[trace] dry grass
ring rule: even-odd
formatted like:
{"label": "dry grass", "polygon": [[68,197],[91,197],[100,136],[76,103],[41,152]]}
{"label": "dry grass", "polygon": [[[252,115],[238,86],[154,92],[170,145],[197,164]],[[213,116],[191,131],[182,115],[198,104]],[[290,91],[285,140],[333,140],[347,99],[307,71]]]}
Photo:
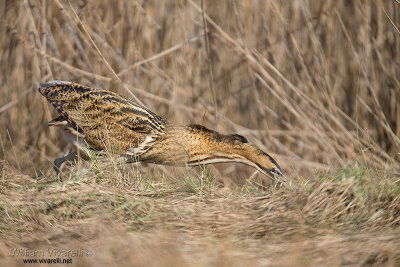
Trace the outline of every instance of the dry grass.
{"label": "dry grass", "polygon": [[92,172],[82,175],[73,175],[63,184],[43,178],[35,181],[4,163],[1,188],[2,197],[0,204],[0,239],[4,242],[0,256],[12,263],[21,263],[23,257],[10,257],[10,248],[46,249],[50,248],[67,249],[83,248],[97,251],[93,257],[79,257],[73,258],[75,264],[115,264],[119,262],[134,262],[136,266],[159,265],[197,266],[258,264],[275,266],[293,264],[318,265],[328,262],[333,265],[352,264],[380,265],[385,264],[394,266],[400,263],[400,188],[394,176],[355,166],[350,167],[336,173],[318,175],[306,181],[298,181],[290,187],[270,187],[261,191],[258,186],[250,184],[228,190],[211,175],[203,173],[203,179],[191,180],[185,176],[172,182],[172,177],[163,180],[156,174],[127,170],[127,180],[120,174],[108,175]]}
{"label": "dry grass", "polygon": [[[0,258],[8,263],[18,265],[21,261],[10,256],[10,248],[21,247],[35,249],[80,247],[97,251],[92,258],[78,257],[73,262],[78,265],[103,265],[129,261],[134,265],[267,265],[400,265],[400,187],[399,183],[400,121],[400,31],[400,5],[395,1],[204,1],[203,9],[200,1],[22,1],[0,1],[0,132]],[[56,130],[44,126],[56,114],[36,90],[38,83],[53,79],[75,81],[86,85],[108,89],[141,101],[152,110],[175,124],[201,123],[225,133],[234,132],[244,135],[276,158],[293,182],[291,186],[274,185],[253,174],[253,170],[240,165],[226,164],[214,167],[191,169],[166,168],[158,166],[127,166],[117,168],[111,163],[64,168],[65,184],[53,182],[52,160],[62,154],[66,145]]]}

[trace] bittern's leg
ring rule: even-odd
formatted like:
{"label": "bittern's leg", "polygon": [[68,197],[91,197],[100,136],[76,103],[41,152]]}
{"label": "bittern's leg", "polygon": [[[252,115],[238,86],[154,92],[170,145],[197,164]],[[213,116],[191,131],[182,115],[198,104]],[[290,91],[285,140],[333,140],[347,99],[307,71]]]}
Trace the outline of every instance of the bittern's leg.
{"label": "bittern's leg", "polygon": [[54,168],[58,177],[60,181],[61,182],[62,182],[61,175],[60,167],[64,162],[73,158],[77,155],[76,151],[72,151],[72,152],[63,157],[55,159],[54,162]]}

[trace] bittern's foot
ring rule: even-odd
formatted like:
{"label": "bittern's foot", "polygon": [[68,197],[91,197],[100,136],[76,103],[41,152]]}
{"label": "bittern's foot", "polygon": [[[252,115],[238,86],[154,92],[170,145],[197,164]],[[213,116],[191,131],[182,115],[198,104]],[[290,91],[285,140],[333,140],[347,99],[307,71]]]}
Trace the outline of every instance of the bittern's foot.
{"label": "bittern's foot", "polygon": [[57,177],[61,183],[62,182],[63,182],[62,178],[61,177],[61,170],[60,170],[62,163],[64,163],[66,161],[65,157],[60,157],[62,158],[58,158],[54,160],[54,169],[56,173]]}
{"label": "bittern's foot", "polygon": [[55,159],[54,162],[54,168],[56,172],[58,178],[61,183],[63,181],[61,177],[61,165],[66,161],[76,156],[76,152],[74,151],[70,153],[63,157]]}

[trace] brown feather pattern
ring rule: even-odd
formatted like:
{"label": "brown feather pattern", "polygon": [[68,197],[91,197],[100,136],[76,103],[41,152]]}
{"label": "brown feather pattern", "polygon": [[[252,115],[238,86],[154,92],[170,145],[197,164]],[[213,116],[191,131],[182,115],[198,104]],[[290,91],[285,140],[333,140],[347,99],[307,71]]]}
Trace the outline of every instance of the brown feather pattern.
{"label": "brown feather pattern", "polygon": [[45,84],[41,84],[38,91],[48,100],[61,116],[53,120],[49,125],[66,126],[69,132],[84,139],[89,146],[98,150],[106,150],[111,149],[115,152],[127,157],[129,162],[140,161],[171,165],[193,165],[232,161],[241,162],[253,166],[265,174],[273,173],[283,176],[281,169],[273,158],[249,142],[245,137],[236,134],[224,135],[200,125],[181,126],[169,124],[162,118],[149,110],[138,105],[124,97],[109,91],[87,87],[73,82],[55,81]]}

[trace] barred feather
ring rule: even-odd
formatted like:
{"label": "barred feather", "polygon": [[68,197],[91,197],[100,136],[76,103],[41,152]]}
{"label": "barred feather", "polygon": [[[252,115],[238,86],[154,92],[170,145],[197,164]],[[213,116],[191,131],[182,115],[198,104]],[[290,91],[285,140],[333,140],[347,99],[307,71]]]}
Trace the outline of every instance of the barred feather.
{"label": "barred feather", "polygon": [[[137,160],[159,164],[176,165],[195,165],[229,161],[245,163],[256,168],[265,174],[277,174],[283,177],[282,170],[273,158],[252,144],[244,137],[236,134],[230,135],[224,135],[200,125],[177,126],[169,124],[159,116],[147,109],[139,106],[127,98],[105,90],[95,89],[71,82],[59,81],[55,81],[40,85],[39,91],[53,106],[59,112],[60,116],[48,123],[49,125],[62,126],[68,133],[80,137],[78,142],[70,138],[80,149],[85,150],[85,142],[89,145],[89,149],[104,150],[110,149],[127,157],[129,162]],[[56,169],[60,167],[61,163],[57,162]]]}
{"label": "barred feather", "polygon": [[43,95],[68,122],[69,125],[85,135],[85,139],[87,143],[100,149],[104,149],[108,145],[116,147],[121,151],[126,151],[141,144],[148,134],[163,132],[167,123],[162,118],[150,111],[137,105],[130,100],[114,93],[104,90],[89,88],[76,83],[60,81],[55,81],[45,84],[41,84],[38,91]]}

